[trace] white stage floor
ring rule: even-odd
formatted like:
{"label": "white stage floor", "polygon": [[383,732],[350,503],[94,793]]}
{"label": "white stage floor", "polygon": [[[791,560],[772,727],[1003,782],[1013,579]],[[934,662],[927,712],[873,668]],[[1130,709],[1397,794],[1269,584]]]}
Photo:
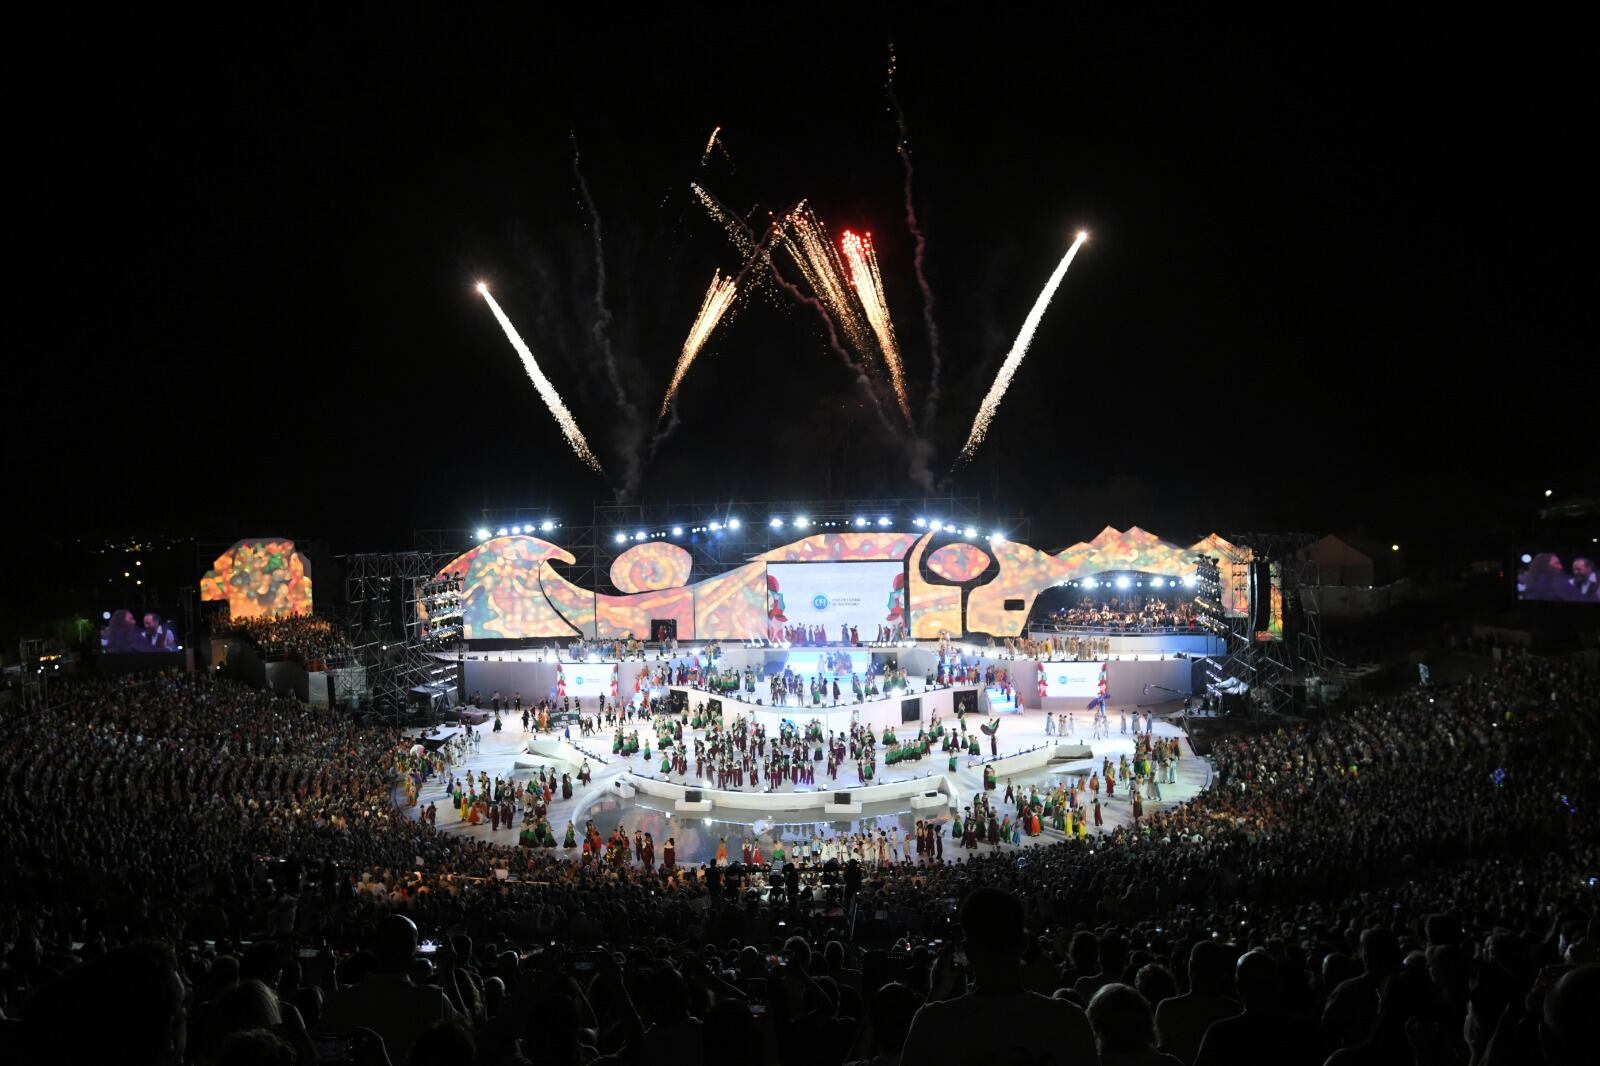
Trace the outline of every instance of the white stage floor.
{"label": "white stage floor", "polygon": [[[1134,753],[1134,738],[1118,733],[1119,715],[1114,709],[1109,716],[1110,737],[1098,740],[1090,739],[1091,714],[1082,710],[1076,711],[1077,734],[1046,735],[1044,713],[1032,710],[1000,717],[999,752],[1002,757],[1051,741],[1086,743],[1093,749],[1093,759],[1072,763],[1057,763],[1009,779],[1019,789],[1037,782],[1041,792],[1061,775],[1098,769],[1104,756],[1116,763],[1120,755]],[[563,802],[558,788],[548,819],[559,842],[569,821],[576,821],[580,834],[584,825],[577,815],[589,809],[603,785],[625,771],[653,775],[659,771],[659,753],[647,764],[640,754],[629,758],[610,755],[611,734],[605,733],[577,741],[582,747],[609,760],[605,765],[591,759],[594,780],[587,790],[575,784],[574,798]],[[506,715],[502,733],[494,734],[490,726],[478,727],[479,744],[452,768],[458,777],[466,771],[529,781],[537,770],[515,766],[539,759],[526,753],[525,745],[540,734],[522,731],[520,719]],[[885,825],[885,817],[901,812],[874,811],[847,830],[840,821],[817,820],[814,812],[796,813],[792,823],[770,812],[739,812],[719,796],[714,818],[725,834],[748,826],[791,843],[804,837]],[[448,773],[426,781],[412,817],[429,802],[438,803],[438,829],[515,846],[520,826],[495,832],[487,822],[474,827],[458,817],[445,795]],[[1162,784],[1163,801],[1144,800],[1145,816],[1193,797],[1210,782],[1210,765],[1194,754],[1185,738],[1175,784]],[[946,771],[947,756],[938,750],[909,767],[885,768],[880,753],[873,782],[882,784]],[[961,757],[956,772],[948,775],[964,808],[982,785],[982,768]],[[1111,799],[1101,796],[1105,832],[1131,821],[1131,807],[1124,789]],[[1184,736],[1175,719],[1180,702],[1156,706],[1155,731],[1158,737]],[[663,825],[690,823],[709,827],[714,819],[662,813],[658,817]],[[1002,803],[1007,780],[1003,777],[991,797],[998,811],[1015,815],[1015,806]],[[594,812],[603,837],[615,829],[615,817],[607,823],[604,803]],[[1048,829],[1038,838],[1023,837],[1022,847],[1063,839],[1060,834]],[[857,783],[853,764],[834,781],[842,791]],[[947,832],[944,856],[948,861],[972,854],[952,845]],[[698,863],[703,857],[680,847],[680,863]],[[829,787],[820,764],[816,788]],[[556,848],[553,853],[576,859],[577,853]],[[947,812],[916,811],[918,819]],[[395,802],[404,804],[404,791],[395,789]],[[658,856],[664,836],[656,834]],[[976,853],[995,850],[983,844]]]}

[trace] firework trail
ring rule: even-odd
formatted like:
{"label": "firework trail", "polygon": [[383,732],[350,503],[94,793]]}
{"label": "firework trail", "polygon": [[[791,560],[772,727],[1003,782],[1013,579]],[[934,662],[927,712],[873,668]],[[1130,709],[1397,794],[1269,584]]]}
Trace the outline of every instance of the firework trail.
{"label": "firework trail", "polygon": [[904,114],[894,89],[894,77],[898,58],[891,43],[886,91],[896,118],[898,134],[897,152],[904,172],[904,206],[907,229],[914,240],[913,266],[916,279],[923,301],[923,322],[928,339],[930,360],[929,389],[923,415],[923,432],[928,432],[935,417],[939,399],[941,361],[939,348],[940,338],[934,315],[934,296],[925,272],[926,241],[916,215],[913,196],[913,169]]}
{"label": "firework trail", "polygon": [[1086,241],[1088,234],[1081,231],[1050,277],[1026,318],[1012,347],[1001,367],[995,380],[980,406],[968,439],[961,452],[959,461],[969,461],[983,440],[994,417],[999,404],[1023,358],[1050,302],[1082,244]]}
{"label": "firework trail", "polygon": [[719,270],[714,276],[681,350],[679,359],[660,408],[658,418],[664,418],[683,379],[697,355],[733,304],[738,284],[737,277],[724,278]]}
{"label": "firework trail", "polygon": [[697,183],[691,183],[691,189],[714,220],[720,225],[742,255],[749,256],[755,247],[756,241],[753,232],[743,219],[727,210],[717,198]]}
{"label": "firework trail", "polygon": [[849,266],[850,276],[858,302],[876,338],[901,410],[909,424],[914,425],[906,390],[902,360],[890,315],[870,234],[858,235],[850,231],[844,231],[841,242],[844,257]]}
{"label": "firework trail", "polygon": [[734,171],[733,159],[726,146],[719,137],[723,127],[717,126],[712,130],[708,139],[699,164],[702,168],[706,165],[714,151],[719,151],[729,167],[730,171]]}
{"label": "firework trail", "polygon": [[479,283],[476,289],[486,301],[505,334],[522,361],[525,370],[557,422],[567,440],[582,461],[597,473],[604,474],[604,470],[579,429],[574,418],[554,387],[541,371],[532,353],[492,295],[485,284]]}

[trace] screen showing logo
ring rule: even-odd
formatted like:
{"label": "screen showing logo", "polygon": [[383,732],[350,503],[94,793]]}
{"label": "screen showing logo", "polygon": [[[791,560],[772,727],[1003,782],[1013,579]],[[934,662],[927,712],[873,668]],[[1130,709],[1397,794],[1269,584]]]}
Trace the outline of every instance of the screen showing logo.
{"label": "screen showing logo", "polygon": [[1064,685],[1068,683],[1068,676],[1064,674],[1058,677],[1058,683]]}
{"label": "screen showing logo", "polygon": [[829,601],[826,595],[818,594],[812,598],[812,607],[818,611],[826,610],[829,605]]}
{"label": "screen showing logo", "polygon": [[584,678],[581,676],[575,676],[574,681],[574,685],[582,685],[584,682]]}

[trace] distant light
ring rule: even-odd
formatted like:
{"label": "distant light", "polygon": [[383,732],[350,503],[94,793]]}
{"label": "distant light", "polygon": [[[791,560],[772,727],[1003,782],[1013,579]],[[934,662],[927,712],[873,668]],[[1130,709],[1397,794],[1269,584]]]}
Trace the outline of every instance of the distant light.
{"label": "distant light", "polygon": [[646,534],[642,531],[637,531],[634,540],[638,541],[642,541],[646,538]]}
{"label": "distant light", "polygon": [[508,531],[505,527],[501,527],[498,531],[498,536],[504,536],[508,535]]}
{"label": "distant light", "polygon": [[555,525],[551,520],[545,520],[540,527],[543,532],[549,532],[553,530]]}
{"label": "distant light", "polygon": [[681,536],[683,531],[681,526],[673,526],[671,531],[673,536]]}
{"label": "distant light", "polygon": [[1392,544],[1390,549],[1394,552],[1398,552],[1400,550],[1400,546],[1397,544]]}
{"label": "distant light", "polygon": [[1196,584],[1197,578],[1193,573],[1188,575],[1184,575],[1182,579],[1182,584],[1187,587],[1191,587]]}
{"label": "distant light", "polygon": [[784,524],[783,520],[781,518],[775,517],[771,519],[769,524],[771,528],[782,528]]}
{"label": "distant light", "polygon": [[511,533],[514,535],[520,535],[522,532],[522,527],[519,525],[514,525],[511,527]]}
{"label": "distant light", "polygon": [[1524,564],[1528,564],[1532,562],[1532,555],[1527,553],[1521,554],[1520,561]]}
{"label": "distant light", "polygon": [[741,524],[739,518],[731,518],[728,523],[728,528],[732,530],[738,530]]}
{"label": "distant light", "polygon": [[797,516],[794,521],[795,528],[805,528],[809,526],[810,522],[807,516]]}
{"label": "distant light", "polygon": [[478,539],[483,540],[488,540],[491,536],[491,531],[486,528],[478,528],[477,533]]}
{"label": "distant light", "polygon": [[123,575],[126,578],[131,576],[130,572],[125,571]]}
{"label": "distant light", "polygon": [[720,523],[716,522],[711,522],[709,528],[713,531],[719,531],[721,527]]}
{"label": "distant light", "polygon": [[936,532],[940,530],[942,526],[941,520],[935,519],[929,521],[929,523],[931,529]]}
{"label": "distant light", "polygon": [[886,516],[880,516],[877,523],[879,527],[887,527],[891,524],[890,519]]}
{"label": "distant light", "polygon": [[1098,586],[1096,579],[1090,578],[1083,581],[1083,587],[1092,589]]}
{"label": "distant light", "polygon": [[616,543],[624,543],[627,539],[626,534],[620,532],[615,534],[615,538],[614,539]]}
{"label": "distant light", "polygon": [[1161,588],[1165,586],[1164,579],[1157,577],[1152,579],[1151,586],[1157,588]]}
{"label": "distant light", "polygon": [[1546,489],[1544,493],[1545,497],[1551,497],[1554,491],[1550,489]]}
{"label": "distant light", "polygon": [[968,537],[975,537],[977,534],[975,527],[969,526],[964,529],[964,535]]}
{"label": "distant light", "polygon": [[924,518],[920,517],[916,517],[914,520],[914,525],[918,527],[922,527],[926,526],[926,522]]}
{"label": "distant light", "polygon": [[1118,589],[1125,589],[1129,588],[1131,584],[1130,579],[1126,576],[1121,576],[1116,579],[1115,584]]}
{"label": "distant light", "polygon": [[1086,241],[1089,237],[1088,231],[1080,230],[1077,235],[1077,239],[1080,241]]}
{"label": "distant light", "polygon": [[141,566],[142,566],[142,560],[136,560],[134,564],[136,567]]}
{"label": "distant light", "polygon": [[476,285],[476,290],[480,295],[488,295],[488,289],[486,283],[479,281]]}
{"label": "distant light", "polygon": [[112,616],[110,611],[104,611],[103,614],[103,620],[109,621]]}
{"label": "distant light", "polygon": [[142,585],[142,580],[140,580],[136,579],[136,585]]}
{"label": "distant light", "polygon": [[859,516],[854,519],[854,525],[857,527],[864,527],[867,523],[867,519],[863,517]]}

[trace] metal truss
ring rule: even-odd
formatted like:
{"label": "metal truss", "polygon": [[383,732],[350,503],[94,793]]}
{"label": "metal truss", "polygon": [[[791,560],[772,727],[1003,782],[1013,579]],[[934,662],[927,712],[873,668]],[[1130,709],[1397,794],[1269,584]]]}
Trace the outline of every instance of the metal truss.
{"label": "metal truss", "polygon": [[[365,668],[366,698],[379,713],[398,718],[409,711],[411,690],[421,685],[458,679],[459,667],[428,654],[429,641],[419,623],[418,606],[440,591],[433,577],[458,551],[420,551],[353,554],[339,557],[345,573],[345,598],[342,622],[350,636],[357,661]],[[360,693],[331,693],[337,704]]]}

